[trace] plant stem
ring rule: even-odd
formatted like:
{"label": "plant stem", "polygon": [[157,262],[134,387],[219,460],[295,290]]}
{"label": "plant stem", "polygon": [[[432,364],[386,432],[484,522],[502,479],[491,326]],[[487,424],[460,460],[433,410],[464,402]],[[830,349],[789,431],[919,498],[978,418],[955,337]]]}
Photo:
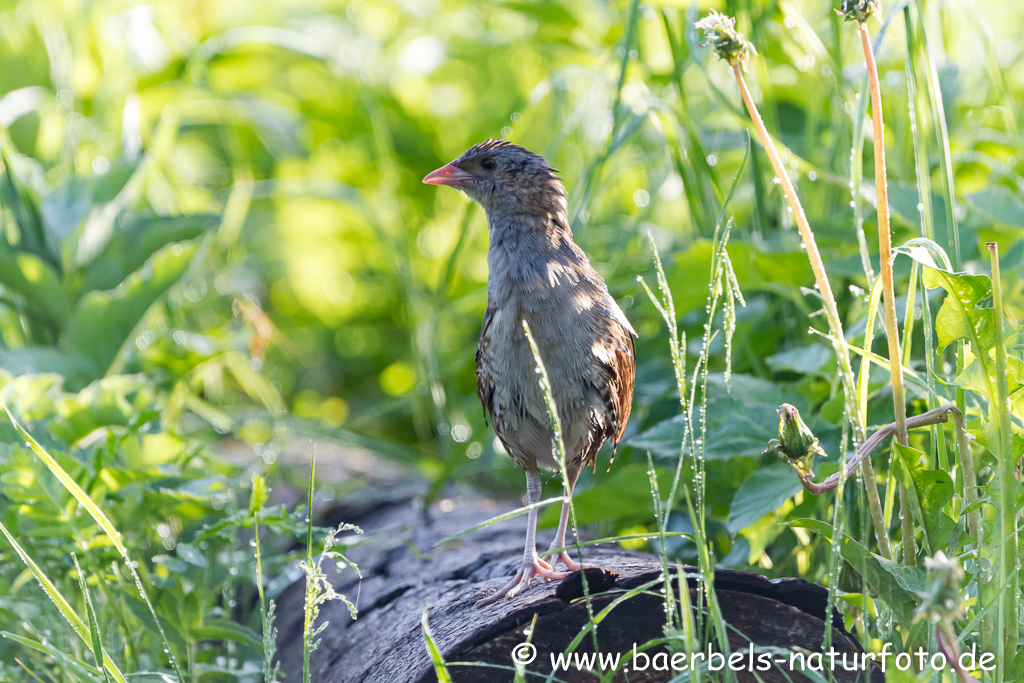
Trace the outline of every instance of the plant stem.
{"label": "plant stem", "polygon": [[[303,683],[310,683],[310,654],[312,650],[312,645],[311,641],[314,622],[316,617],[315,610],[315,584],[311,574],[306,574],[306,589],[304,605],[303,652]],[[312,556],[312,548],[313,544],[312,535],[312,523],[315,473],[315,443],[314,445],[311,460],[308,490],[308,506],[306,511],[307,539],[307,552],[306,561],[309,567],[313,567]]]}
{"label": "plant stem", "polygon": [[[739,61],[730,62],[748,112],[777,177],[801,235],[806,251],[825,309],[826,316],[831,330],[831,338],[836,355],[845,397],[846,413],[853,426],[855,444],[865,442],[866,429],[857,406],[851,362],[842,325],[828,278],[811,229],[794,187],[747,87]],[[892,550],[885,528],[874,472],[870,458],[864,458],[860,462],[876,537],[880,552],[885,559],[892,559]]]}
{"label": "plant stem", "polygon": [[[880,87],[876,63],[866,22],[858,22],[858,30],[862,44],[869,78],[874,136],[874,154],[880,260],[880,273],[883,284],[883,304],[888,344],[891,373],[893,401],[896,427],[895,440],[901,445],[907,445],[905,393],[903,383],[899,333],[896,314],[892,266],[891,237],[889,216],[884,139],[884,123]],[[904,562],[910,566],[916,565],[916,551],[913,525],[907,488],[900,482],[899,489]]]}
{"label": "plant stem", "polygon": [[[977,483],[973,459],[965,428],[963,415],[958,408],[953,413],[957,436],[957,442],[963,477],[965,507],[970,507],[976,502],[978,495]],[[968,530],[975,540],[975,548],[980,550],[980,511],[976,509],[968,513]]]}
{"label": "plant stem", "polygon": [[[907,419],[905,423],[905,428],[915,428],[944,423],[949,419],[949,414],[953,415],[959,441],[962,445],[966,444],[966,433],[963,428],[963,416],[954,404],[948,403],[924,413]],[[846,463],[846,476],[850,477],[862,460],[868,459],[881,443],[892,436],[897,431],[897,423],[893,422],[879,429],[860,445],[854,458]],[[816,495],[837,488],[841,474],[837,472],[824,481],[816,483],[802,476],[799,477],[805,489]]]}
{"label": "plant stem", "polygon": [[1018,543],[1016,525],[1018,510],[1016,495],[1018,484],[1016,480],[1016,463],[1012,448],[1007,376],[1007,365],[998,245],[991,241],[987,244],[990,255],[992,272],[993,314],[997,389],[991,409],[998,428],[998,451],[1000,532],[1003,540],[1000,547],[998,587],[1003,590],[997,613],[997,632],[1001,637],[998,647],[996,680],[1005,680],[1007,668],[1006,657],[1012,657],[1016,649],[1017,622],[1017,559]]}
{"label": "plant stem", "polygon": [[956,673],[961,683],[978,683],[977,679],[971,676],[959,663],[960,653],[956,638],[951,626],[947,623],[936,624],[936,629],[935,633],[938,646],[940,650],[945,657],[950,666]]}

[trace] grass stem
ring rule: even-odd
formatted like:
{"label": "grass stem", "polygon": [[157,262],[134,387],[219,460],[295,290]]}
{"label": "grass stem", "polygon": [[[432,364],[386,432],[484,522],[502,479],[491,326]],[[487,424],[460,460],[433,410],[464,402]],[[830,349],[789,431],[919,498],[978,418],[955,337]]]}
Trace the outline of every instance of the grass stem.
{"label": "grass stem", "polygon": [[999,570],[998,585],[1002,593],[997,612],[997,681],[1006,680],[1008,661],[1016,651],[1018,623],[1017,616],[1017,558],[1018,544],[1016,523],[1018,512],[1016,493],[1019,485],[1016,479],[1016,459],[1013,454],[1004,327],[1004,321],[998,243],[987,243],[991,261],[995,355],[996,394],[992,411],[998,430],[998,449],[996,454],[999,473],[999,506],[1001,542],[998,566]]}
{"label": "grass stem", "polygon": [[[895,304],[892,263],[892,246],[889,214],[885,156],[884,123],[880,86],[875,58],[866,22],[860,21],[858,26],[869,79],[874,135],[874,155],[878,226],[880,273],[883,284],[883,304],[891,370],[892,392],[896,427],[895,438],[900,445],[907,445],[906,409],[899,335]],[[899,491],[904,562],[910,566],[916,565],[916,547],[914,539],[914,524],[910,509],[909,495],[905,486],[900,482]]]}
{"label": "grass stem", "polygon": [[[734,59],[730,63],[749,114],[783,191],[801,236],[825,310],[827,320],[831,329],[831,340],[836,354],[845,396],[847,417],[852,423],[857,445],[864,442],[866,434],[866,427],[857,408],[856,395],[850,358],[841,321],[825,268],[805,213],[779,154],[748,89],[739,61]],[[883,520],[874,471],[869,457],[860,461],[876,537],[882,557],[892,559],[892,550]]]}

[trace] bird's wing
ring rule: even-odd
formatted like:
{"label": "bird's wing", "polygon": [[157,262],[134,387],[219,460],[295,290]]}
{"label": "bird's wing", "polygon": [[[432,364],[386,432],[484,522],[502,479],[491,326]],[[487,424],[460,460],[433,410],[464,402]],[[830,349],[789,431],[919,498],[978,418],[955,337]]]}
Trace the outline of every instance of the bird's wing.
{"label": "bird's wing", "polygon": [[489,361],[488,347],[490,343],[491,325],[494,315],[493,309],[488,307],[485,313],[476,354],[476,371],[477,391],[483,408],[485,423],[493,420],[495,385],[495,380]]}
{"label": "bird's wing", "polygon": [[614,361],[612,389],[613,442],[614,448],[612,457],[613,459],[625,429],[631,411],[635,377],[636,364],[634,334],[631,326],[627,328],[618,325],[618,330],[612,334],[617,337],[619,344],[614,356]]}
{"label": "bird's wing", "polygon": [[631,411],[635,372],[635,346],[631,328],[624,327],[609,315],[607,319],[606,333],[594,348],[597,373],[594,386],[599,395],[603,409],[595,413],[591,428],[591,447],[583,458],[585,464],[595,463],[597,452],[605,439],[610,439],[613,444],[612,462],[625,429]]}

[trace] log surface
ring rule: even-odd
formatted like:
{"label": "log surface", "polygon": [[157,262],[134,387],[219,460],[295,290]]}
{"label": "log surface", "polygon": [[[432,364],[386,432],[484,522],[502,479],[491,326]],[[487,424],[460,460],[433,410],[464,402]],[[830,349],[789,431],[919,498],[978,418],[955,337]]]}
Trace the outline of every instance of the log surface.
{"label": "log surface", "polygon": [[[365,530],[364,542],[346,553],[364,574],[361,582],[350,569],[336,578],[336,589],[357,603],[359,618],[353,621],[342,602],[325,603],[319,618],[330,622],[311,658],[311,680],[320,683],[409,683],[437,681],[422,635],[421,619],[426,605],[430,628],[456,683],[487,683],[513,680],[511,650],[527,640],[526,632],[535,616],[537,621],[530,638],[538,657],[527,668],[527,682],[543,681],[551,669],[550,653],[562,653],[589,620],[579,573],[554,584],[535,579],[529,590],[514,600],[474,609],[474,601],[504,584],[515,573],[521,560],[525,515],[493,525],[436,548],[437,541],[510,509],[490,499],[450,499],[424,513],[409,499],[337,507],[327,512],[323,525],[351,522]],[[714,584],[724,620],[730,625],[730,649],[747,653],[750,645],[779,648],[774,661],[786,663],[756,674],[764,682],[813,680],[788,667],[791,651],[821,652],[828,591],[801,579],[776,579],[730,570],[717,570]],[[664,636],[665,604],[656,584],[650,591],[632,597],[615,607],[597,628],[598,651],[621,654],[629,672],[613,679],[632,683],[668,681],[682,671],[666,670],[672,654],[662,646],[645,652],[653,658],[644,671],[632,666],[632,647]],[[610,546],[583,548],[584,559],[613,573],[604,586],[600,572],[588,570],[593,613],[597,613],[629,589],[660,580],[662,573],[659,557]],[[302,681],[303,582],[296,581],[278,598],[278,652],[287,682]],[[851,666],[862,649],[842,627],[842,619],[834,612],[832,636],[836,666],[812,658],[807,666],[832,670],[836,681],[869,681],[869,674],[842,670],[842,652]],[[557,672],[553,680],[587,683],[599,680],[588,672],[571,670]],[[586,634],[576,651],[584,654],[594,652],[592,635]],[[870,682],[885,681],[880,671],[869,666]],[[753,674],[740,670],[736,679],[742,682],[758,680]],[[539,548],[551,540],[540,535]],[[465,666],[458,663],[490,664],[494,666]]]}

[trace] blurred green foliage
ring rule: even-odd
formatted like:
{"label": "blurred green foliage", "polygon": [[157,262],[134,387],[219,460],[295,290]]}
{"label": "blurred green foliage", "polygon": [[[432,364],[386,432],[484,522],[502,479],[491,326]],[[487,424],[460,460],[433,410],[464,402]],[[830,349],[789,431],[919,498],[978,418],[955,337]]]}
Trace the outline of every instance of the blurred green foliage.
{"label": "blurred green foliage", "polygon": [[[780,142],[827,263],[850,335],[862,335],[867,312],[857,225],[861,219],[874,255],[873,184],[867,179],[851,194],[851,148],[856,147],[864,68],[854,33],[822,0],[641,3],[632,20],[628,2],[549,0],[199,1],[15,0],[0,5],[0,361],[5,402],[109,513],[147,562],[158,610],[193,674],[228,675],[204,633],[238,643],[238,671],[259,660],[258,635],[201,630],[231,617],[256,629],[259,614],[238,608],[238,589],[251,591],[251,552],[236,549],[230,523],[220,535],[197,530],[226,519],[244,526],[233,490],[273,463],[286,409],[313,431],[394,458],[430,481],[433,496],[454,480],[511,497],[521,490],[521,475],[496,448],[478,405],[472,363],[485,301],[487,231],[483,217],[459,193],[421,185],[421,177],[484,138],[504,136],[548,156],[566,180],[575,235],[639,332],[636,403],[623,450],[610,474],[584,475],[576,512],[602,535],[650,528],[649,451],[659,472],[674,469],[682,430],[665,332],[635,278],[653,272],[646,232],[660,245],[692,359],[699,353],[716,218],[749,142],[732,77],[700,45],[692,22],[711,5],[733,14],[759,51],[748,77],[768,127]],[[955,4],[931,0],[888,6],[879,37],[895,244],[928,235],[952,254],[951,217],[959,224],[963,270],[985,272],[978,245],[995,240],[1002,246],[1006,312],[1013,323],[1024,317],[1024,190],[1020,103],[1024,92],[1024,55],[1015,32],[1024,14],[1015,2]],[[760,454],[777,425],[774,409],[785,400],[801,410],[828,453],[839,453],[843,407],[828,346],[806,332],[818,323],[810,270],[770,168],[756,143],[728,211],[734,222],[728,252],[748,305],[738,310],[731,387],[713,375],[708,394],[707,530],[723,563],[822,580],[830,545],[778,522],[828,514],[829,500],[810,497]],[[126,644],[147,618],[109,567],[115,557],[99,532],[8,428],[0,428],[0,516],[69,594],[79,594],[67,550],[77,548],[86,574],[103,577],[93,591],[136,668],[161,668],[159,639],[149,638],[134,652]],[[5,624],[50,619],[37,636],[61,626],[5,547],[0,610]],[[255,444],[264,458],[241,468],[218,462],[208,444],[226,433]],[[885,372],[871,373],[869,422],[880,425],[893,417]],[[929,112],[942,95],[957,203],[945,206],[942,130]],[[938,292],[918,289],[909,309],[915,317],[939,311]],[[936,355],[939,379],[955,380],[952,351]],[[920,328],[911,343],[911,368],[925,375]],[[724,369],[725,344],[716,336],[710,346],[712,371]],[[0,641],[3,674],[16,671],[8,641]],[[911,260],[900,257],[895,269],[905,295]],[[47,661],[44,665],[93,681],[72,663]],[[924,28],[939,88],[929,90]],[[866,520],[853,516],[850,535],[867,539]],[[265,572],[279,575],[293,558],[283,553]],[[670,551],[692,561],[693,546],[678,540]],[[976,420],[984,411],[984,396],[967,397]],[[932,435],[917,433],[910,443],[927,453]],[[291,516],[276,512],[281,532],[295,532]],[[927,387],[911,385],[915,408],[924,404]]]}

